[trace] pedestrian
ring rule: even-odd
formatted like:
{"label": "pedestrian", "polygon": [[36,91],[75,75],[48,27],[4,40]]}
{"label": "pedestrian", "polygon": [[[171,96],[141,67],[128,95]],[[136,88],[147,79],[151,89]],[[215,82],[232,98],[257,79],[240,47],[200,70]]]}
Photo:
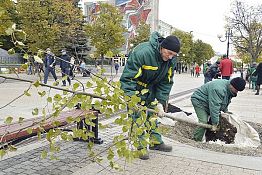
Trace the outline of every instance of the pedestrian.
{"label": "pedestrian", "polygon": [[199,77],[200,75],[201,68],[200,67],[198,64],[196,64],[195,69],[195,77]]}
{"label": "pedestrian", "polygon": [[256,76],[257,76],[256,88],[257,92],[256,91],[255,95],[259,95],[260,87],[260,86],[262,83],[262,62],[260,62],[256,69],[256,71],[251,75]]}
{"label": "pedestrian", "polygon": [[231,59],[230,59],[225,55],[223,55],[222,60],[220,62],[220,68],[222,79],[226,79],[229,80],[233,72],[233,63]]}
{"label": "pedestrian", "polygon": [[211,62],[209,61],[203,65],[203,71],[204,79],[204,83],[206,83],[210,81],[212,81],[212,79],[209,73],[208,74],[209,70],[210,66],[211,66]]}
{"label": "pedestrian", "polygon": [[250,80],[248,80],[251,85],[251,87],[253,90],[254,92],[257,88],[256,89],[257,79],[257,75],[252,75],[255,73],[256,69],[256,63],[255,62],[248,68],[247,72],[249,79]]}
{"label": "pedestrian", "polygon": [[69,74],[72,78],[71,79],[73,80],[75,76],[74,74],[75,64],[75,59],[76,58],[72,57],[70,59],[70,74]]}
{"label": "pedestrian", "polygon": [[45,70],[44,73],[44,84],[47,84],[48,76],[49,76],[49,72],[51,72],[52,75],[56,82],[57,78],[56,73],[55,74],[55,69],[56,61],[54,57],[54,54],[52,53],[50,48],[47,48],[46,51],[46,55],[44,59]]}
{"label": "pedestrian", "polygon": [[192,64],[190,69],[191,77],[194,77],[195,71],[195,66],[196,65]]}
{"label": "pedestrian", "polygon": [[67,55],[66,50],[62,50],[61,52],[62,56],[61,54],[60,66],[62,75],[62,84],[63,82],[62,86],[66,86],[66,82],[65,77],[67,77],[67,80],[69,84],[69,86],[71,85],[71,81],[69,76],[70,72],[70,57]]}
{"label": "pedestrian", "polygon": [[[246,82],[243,78],[239,77],[237,77],[231,80],[220,79],[213,81],[210,82],[203,85],[194,92],[191,97],[191,101],[197,116],[200,123],[207,123],[210,115],[210,117],[212,122],[214,132],[217,128],[218,123],[219,125],[219,119],[220,113],[221,111],[226,112],[228,112],[228,106],[230,103],[232,98],[237,96],[238,91],[243,91],[245,88]],[[195,130],[194,135],[194,140],[198,141],[202,141],[202,139],[204,135],[206,129],[201,127],[199,127]]]}
{"label": "pedestrian", "polygon": [[[166,107],[170,91],[173,85],[173,78],[175,65],[176,61],[175,56],[179,53],[180,47],[180,42],[176,36],[169,36],[165,38],[161,37],[159,33],[153,32],[150,37],[149,41],[142,43],[137,46],[130,52],[124,69],[122,75],[120,79],[121,87],[127,96],[131,96],[136,94],[136,92],[145,89],[145,88],[149,90],[146,94],[140,94],[141,101],[146,102],[143,104],[149,108],[154,108],[151,103],[157,99],[159,103],[158,107],[160,107],[159,111],[163,111]],[[151,145],[148,149],[163,151],[168,152],[172,151],[172,146],[166,145],[163,141],[160,133],[155,129],[152,129],[147,132],[150,133],[150,141]],[[132,117],[134,122],[141,116],[135,112],[129,116]],[[140,159],[149,159],[148,151],[145,155],[140,155]],[[153,114],[148,114],[147,121],[149,121]],[[142,149],[145,147],[140,144],[138,149]],[[138,138],[139,141],[143,141],[143,136]],[[158,123],[156,120],[156,128]]]}
{"label": "pedestrian", "polygon": [[119,66],[118,62],[116,62],[114,66],[115,66],[116,76],[118,74]]}
{"label": "pedestrian", "polygon": [[220,71],[219,68],[220,63],[221,62],[217,61],[215,63],[208,67],[208,68],[205,74],[204,73],[205,81],[204,83],[206,83],[217,77]]}

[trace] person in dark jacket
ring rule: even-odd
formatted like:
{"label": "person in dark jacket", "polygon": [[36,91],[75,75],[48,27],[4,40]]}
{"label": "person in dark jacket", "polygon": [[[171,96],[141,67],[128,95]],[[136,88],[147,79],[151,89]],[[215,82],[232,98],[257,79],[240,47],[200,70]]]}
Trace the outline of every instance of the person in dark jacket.
{"label": "person in dark jacket", "polygon": [[206,83],[210,81],[212,81],[212,79],[216,77],[219,72],[220,72],[219,67],[220,62],[218,61],[216,62],[207,68],[206,73],[204,75],[205,78],[204,83]]}
{"label": "person in dark jacket", "polygon": [[[243,91],[245,88],[246,82],[243,78],[239,77],[237,77],[231,80],[228,80],[220,79],[213,81],[209,82],[203,85],[194,92],[191,97],[191,101],[192,103],[197,116],[200,123],[205,123],[205,125],[208,121],[209,115],[210,117],[212,122],[213,128],[217,128],[217,126],[219,123],[219,116],[221,111],[226,112],[228,112],[228,106],[231,102],[232,98],[237,96],[238,91]],[[205,132],[205,128],[199,127],[195,130],[194,135],[194,140],[198,141],[202,141],[203,136]]]}
{"label": "person in dark jacket", "polygon": [[61,52],[62,56],[61,54],[60,66],[62,75],[62,80],[63,78],[62,82],[63,82],[62,86],[66,86],[66,82],[64,77],[67,76],[67,80],[69,84],[70,85],[71,85],[71,81],[69,76],[70,72],[70,57],[67,55],[66,50],[62,50]]}
{"label": "person in dark jacket", "polygon": [[[144,101],[146,106],[149,108],[153,108],[155,106],[151,103],[157,99],[162,109],[166,106],[170,91],[172,87],[173,83],[174,67],[175,69],[176,61],[175,57],[180,49],[180,42],[176,36],[169,36],[165,38],[161,37],[159,33],[153,32],[151,36],[149,41],[140,44],[133,49],[130,53],[128,57],[127,62],[123,71],[122,75],[120,79],[121,85],[121,89],[123,89],[126,95],[130,96],[135,95],[137,91],[141,91],[144,89],[148,89],[148,92],[144,94],[140,94],[141,101]],[[170,152],[172,149],[172,147],[167,145],[162,141],[161,134],[153,129],[149,131],[152,145],[148,148],[155,150]],[[140,116],[139,114],[133,112],[132,117],[135,122]],[[139,157],[142,159],[148,159],[149,157],[148,153]],[[147,118],[148,122],[152,114],[149,114]],[[139,140],[143,140],[142,136]]]}
{"label": "person in dark jacket", "polygon": [[259,64],[256,69],[256,71],[251,75],[256,76],[257,76],[256,88],[257,92],[256,91],[255,95],[259,95],[260,87],[260,86],[262,83],[262,62],[260,63]]}
{"label": "person in dark jacket", "polygon": [[55,69],[56,61],[54,57],[54,54],[52,53],[50,48],[47,48],[46,51],[46,55],[44,59],[45,70],[44,73],[44,84],[47,84],[48,76],[49,76],[49,72],[51,72],[52,75],[56,82],[57,78],[56,73],[55,74]]}

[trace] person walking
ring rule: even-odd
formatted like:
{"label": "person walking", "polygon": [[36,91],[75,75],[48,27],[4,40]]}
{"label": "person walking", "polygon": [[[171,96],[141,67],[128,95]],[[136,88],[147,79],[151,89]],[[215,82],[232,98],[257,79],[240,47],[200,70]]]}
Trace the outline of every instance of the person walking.
{"label": "person walking", "polygon": [[[191,101],[197,116],[200,123],[205,123],[205,125],[208,121],[209,116],[210,116],[212,123],[214,132],[217,128],[218,123],[219,125],[219,119],[220,113],[221,111],[226,112],[228,112],[228,106],[231,102],[232,98],[237,96],[238,91],[243,91],[245,88],[246,82],[243,78],[239,77],[237,77],[231,80],[220,79],[213,81],[210,82],[203,85],[194,92],[191,97]],[[194,135],[194,140],[198,141],[202,141],[206,128],[199,127],[195,130]]]}
{"label": "person walking", "polygon": [[195,65],[193,63],[190,68],[191,77],[194,77],[195,73]]}
{"label": "person walking", "polygon": [[61,52],[62,56],[61,54],[60,66],[62,75],[62,84],[63,82],[62,86],[66,86],[66,81],[64,77],[67,77],[67,80],[69,84],[69,86],[71,85],[71,81],[69,76],[70,72],[70,57],[67,55],[66,50],[62,50]]}
{"label": "person walking", "polygon": [[248,79],[248,80],[251,85],[251,87],[253,90],[254,92],[257,88],[256,89],[257,79],[257,75],[252,75],[255,73],[256,69],[256,64],[255,62],[248,68],[247,73],[249,78]]}
{"label": "person walking", "polygon": [[[160,104],[157,106],[160,108],[159,111],[163,111],[166,106],[170,91],[173,85],[173,78],[175,65],[176,61],[175,56],[179,53],[180,47],[180,43],[179,39],[175,36],[169,36],[165,38],[161,37],[158,32],[153,32],[150,37],[149,41],[142,43],[137,46],[130,52],[125,66],[121,78],[120,76],[121,89],[129,96],[135,95],[137,91],[140,91],[146,88],[146,89],[150,90],[145,94],[138,95],[148,108],[156,107],[150,103],[154,102],[156,98]],[[150,141],[151,145],[148,149],[163,151],[168,152],[172,151],[172,146],[166,145],[163,141],[160,133],[156,129],[152,129],[147,133],[150,133]],[[134,122],[141,116],[138,113],[134,112],[131,116]],[[148,151],[146,154],[140,156],[141,160],[149,159]],[[153,114],[149,113],[146,119],[149,121]],[[140,142],[144,140],[142,136],[138,138]],[[144,148],[141,143],[138,149],[142,149]],[[156,120],[156,128],[158,127]],[[140,125],[136,123],[138,126]]]}
{"label": "person walking", "polygon": [[256,71],[251,75],[256,76],[257,76],[256,88],[257,92],[256,91],[255,95],[259,95],[260,87],[260,86],[262,83],[262,62],[260,63],[259,64],[256,69]]}
{"label": "person walking", "polygon": [[204,75],[205,78],[204,83],[206,83],[210,81],[216,77],[217,77],[217,73],[218,75],[220,71],[219,69],[219,65],[220,63],[221,62],[217,61],[209,67]]}
{"label": "person walking", "polygon": [[46,55],[44,59],[45,70],[44,73],[44,84],[47,84],[48,76],[49,76],[49,72],[51,72],[52,75],[56,82],[57,78],[56,73],[55,74],[55,69],[56,61],[54,57],[54,54],[52,53],[50,48],[47,48],[46,51]]}
{"label": "person walking", "polygon": [[200,75],[201,68],[200,67],[198,64],[196,64],[195,69],[195,77],[199,77]]}
{"label": "person walking", "polygon": [[70,59],[70,73],[69,76],[70,74],[72,81],[74,79],[75,75],[74,76],[75,62],[75,58],[72,56]]}
{"label": "person walking", "polygon": [[118,74],[119,66],[118,62],[116,62],[114,66],[115,66],[116,76]]}
{"label": "person walking", "polygon": [[225,55],[223,55],[222,60],[220,62],[220,68],[222,79],[226,79],[229,80],[233,72],[233,64],[232,60],[231,60]]}

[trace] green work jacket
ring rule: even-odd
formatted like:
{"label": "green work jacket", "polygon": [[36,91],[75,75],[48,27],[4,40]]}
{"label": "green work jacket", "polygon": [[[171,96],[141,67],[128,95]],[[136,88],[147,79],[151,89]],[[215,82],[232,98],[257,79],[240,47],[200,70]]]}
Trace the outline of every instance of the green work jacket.
{"label": "green work jacket", "polygon": [[191,97],[192,104],[197,107],[202,108],[209,114],[211,118],[212,124],[217,124],[219,123],[219,119],[220,111],[227,112],[228,110],[228,105],[230,104],[232,97],[236,96],[231,92],[229,88],[230,82],[229,80],[220,80],[222,79],[218,80],[212,81],[203,85],[195,91]]}
{"label": "green work jacket", "polygon": [[156,99],[162,104],[165,105],[172,87],[173,83],[173,79],[175,64],[175,58],[167,61],[163,61],[160,51],[160,43],[163,39],[157,32],[153,32],[151,36],[149,42],[142,43],[135,47],[128,57],[127,63],[123,71],[122,75],[120,79],[121,85],[121,89],[123,89],[126,94],[130,96],[134,95],[136,91],[140,91],[144,89],[149,89],[149,92],[144,95],[140,94],[141,100],[145,101],[145,105],[148,105]]}

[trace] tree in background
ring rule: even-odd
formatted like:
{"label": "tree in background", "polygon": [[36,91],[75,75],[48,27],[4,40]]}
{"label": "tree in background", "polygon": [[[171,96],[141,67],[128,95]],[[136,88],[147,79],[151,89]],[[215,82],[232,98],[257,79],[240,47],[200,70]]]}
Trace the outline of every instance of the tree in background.
{"label": "tree in background", "polygon": [[33,0],[35,1],[27,0],[17,0],[17,10],[22,23],[18,26],[27,34],[27,43],[26,43],[33,52],[36,52],[39,48],[44,49],[49,47],[55,52],[69,45],[72,37],[73,37],[75,30],[82,22],[81,17],[81,11],[79,8],[75,7],[73,1],[48,0]]}
{"label": "tree in background", "polygon": [[102,56],[101,57],[102,61],[102,65],[101,65],[103,68],[103,64],[104,56],[109,52],[113,52],[111,53],[115,54],[119,53],[119,48],[122,47],[125,41],[123,34],[125,32],[125,28],[122,24],[123,17],[119,9],[109,4],[104,3],[100,3],[100,10],[99,15],[98,15],[94,17],[94,21],[90,22],[86,27],[86,34],[90,37],[91,43],[96,49],[95,53],[96,57]]}
{"label": "tree in background", "polygon": [[13,24],[18,22],[17,13],[15,7],[15,3],[11,0],[1,0],[0,3],[0,41],[1,48],[8,50],[13,47],[14,47],[14,44],[12,43],[10,35],[8,35],[10,32],[10,28],[11,28]]}
{"label": "tree in background", "polygon": [[145,23],[146,22],[141,22],[138,27],[136,31],[137,34],[136,34],[134,38],[130,39],[129,44],[133,44],[132,48],[133,47],[135,47],[139,44],[143,42],[145,42],[149,40],[150,34],[150,25]]}
{"label": "tree in background", "polygon": [[202,64],[214,56],[214,50],[213,50],[211,45],[203,42],[204,41],[202,41],[198,39],[194,42],[193,47],[194,59],[193,57],[194,62],[195,62],[200,65]]}
{"label": "tree in background", "polygon": [[256,61],[258,57],[262,54],[262,5],[260,4],[261,5],[255,7],[251,6],[247,6],[244,2],[236,1],[233,4],[231,12],[231,16],[229,16],[227,20],[228,22],[228,27],[232,29],[233,33],[233,37],[231,37],[231,38],[236,49],[239,53],[238,55],[240,55],[244,53],[249,53],[251,56],[250,63]]}
{"label": "tree in background", "polygon": [[184,56],[180,57],[180,60],[188,64],[192,62],[193,61],[192,59],[192,55],[190,51],[192,50],[193,42],[193,35],[190,33],[188,33],[178,29],[177,29],[171,34],[176,36],[180,39],[181,43],[181,48],[180,52],[182,52],[179,54]]}

